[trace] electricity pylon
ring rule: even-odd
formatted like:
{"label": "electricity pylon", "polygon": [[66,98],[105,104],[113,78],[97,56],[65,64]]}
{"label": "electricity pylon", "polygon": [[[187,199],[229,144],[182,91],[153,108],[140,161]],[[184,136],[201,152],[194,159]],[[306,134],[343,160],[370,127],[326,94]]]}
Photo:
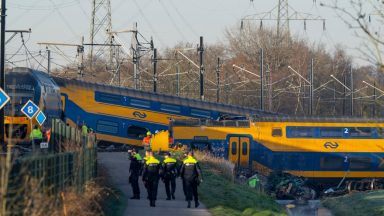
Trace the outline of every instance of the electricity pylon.
{"label": "electricity pylon", "polygon": [[[113,71],[113,62],[115,55],[115,51],[116,47],[113,46],[114,38],[112,34],[111,35],[112,29],[111,6],[111,0],[92,0],[92,12],[90,30],[90,65],[92,69],[94,58],[98,58],[102,56],[108,59],[108,68]],[[101,45],[99,44],[103,44],[103,46],[97,46],[97,49],[95,49],[96,45]],[[105,46],[105,44],[111,44],[111,46]]]}
{"label": "electricity pylon", "polygon": [[277,5],[270,10],[270,11],[254,14],[244,16],[241,20],[241,27],[242,29],[245,21],[260,21],[260,27],[262,27],[264,21],[277,21],[276,30],[277,35],[280,39],[283,35],[289,35],[290,31],[290,21],[303,21],[304,26],[304,30],[306,30],[306,21],[323,21],[323,30],[325,30],[325,19],[319,16],[316,16],[309,13],[302,13],[297,11],[289,5],[288,0],[279,0]]}

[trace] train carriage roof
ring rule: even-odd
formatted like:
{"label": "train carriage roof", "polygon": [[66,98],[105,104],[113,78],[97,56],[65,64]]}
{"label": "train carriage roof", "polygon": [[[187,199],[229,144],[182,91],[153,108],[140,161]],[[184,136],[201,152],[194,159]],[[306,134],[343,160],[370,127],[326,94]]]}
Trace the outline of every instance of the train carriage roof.
{"label": "train carriage roof", "polygon": [[210,127],[250,127],[251,122],[279,122],[283,123],[290,122],[315,123],[375,123],[384,123],[384,119],[363,118],[353,117],[355,118],[347,117],[258,117],[258,118],[246,120],[225,120],[221,121],[206,119],[179,119],[171,121],[171,126],[190,127],[199,127],[203,126]]}
{"label": "train carriage roof", "polygon": [[199,100],[186,98],[165,94],[150,92],[128,88],[112,86],[111,85],[99,84],[77,80],[54,77],[54,79],[59,86],[79,86],[91,89],[95,91],[98,91],[126,96],[143,99],[175,105],[178,105],[216,111],[220,112],[224,114],[236,115],[249,116],[278,116],[283,114],[275,113],[252,108],[225,104]]}
{"label": "train carriage roof", "polygon": [[287,116],[265,116],[261,117],[255,116],[256,117],[251,117],[252,122],[304,122],[325,123],[384,123],[384,119],[382,118],[375,118],[353,117],[349,116],[335,117],[313,117]]}

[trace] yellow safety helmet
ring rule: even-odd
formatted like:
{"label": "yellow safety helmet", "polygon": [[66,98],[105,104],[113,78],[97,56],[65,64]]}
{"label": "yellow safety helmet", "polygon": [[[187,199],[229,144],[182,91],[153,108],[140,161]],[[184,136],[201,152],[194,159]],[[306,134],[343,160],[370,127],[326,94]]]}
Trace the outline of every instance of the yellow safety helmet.
{"label": "yellow safety helmet", "polygon": [[151,132],[149,130],[146,134],[147,136],[151,136]]}

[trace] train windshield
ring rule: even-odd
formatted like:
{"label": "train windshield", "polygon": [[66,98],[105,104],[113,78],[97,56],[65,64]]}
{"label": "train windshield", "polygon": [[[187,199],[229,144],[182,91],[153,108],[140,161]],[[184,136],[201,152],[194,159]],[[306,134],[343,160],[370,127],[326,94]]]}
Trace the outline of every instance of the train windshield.
{"label": "train windshield", "polygon": [[32,91],[27,91],[23,90],[25,91],[20,91],[8,94],[11,98],[11,100],[5,107],[5,115],[9,116],[13,116],[17,117],[19,116],[23,116],[25,115],[21,112],[21,108],[25,105],[28,100],[34,100],[34,92]]}

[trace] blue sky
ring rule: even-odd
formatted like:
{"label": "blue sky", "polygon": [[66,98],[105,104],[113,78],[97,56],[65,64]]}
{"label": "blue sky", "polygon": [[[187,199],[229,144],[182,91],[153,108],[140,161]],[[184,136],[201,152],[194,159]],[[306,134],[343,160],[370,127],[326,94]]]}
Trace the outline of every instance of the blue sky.
{"label": "blue sky", "polygon": [[[269,11],[276,5],[278,1],[255,0],[207,0],[111,0],[112,8],[112,23],[114,31],[130,28],[134,22],[138,22],[139,31],[147,38],[153,36],[155,44],[159,49],[174,45],[181,40],[198,44],[199,36],[203,36],[207,44],[219,41],[225,41],[224,32],[226,28],[240,26],[240,19],[247,15]],[[7,9],[7,29],[25,29],[32,28],[32,33],[26,45],[32,50],[46,49],[44,47],[36,45],[37,42],[48,41],[75,43],[79,43],[83,35],[87,43],[89,37],[91,6],[91,0],[13,0],[8,2]],[[307,22],[307,32],[303,28],[303,22],[291,22],[291,32],[315,42],[325,43],[330,51],[340,42],[352,55],[358,55],[354,49],[358,47],[359,41],[341,20],[337,18],[332,10],[319,6],[320,1],[304,0],[292,0],[290,4],[292,8],[300,12],[312,13],[317,16],[321,16],[326,19],[326,30],[323,31],[321,22]],[[16,51],[20,45],[21,38],[17,35],[7,48],[8,54]],[[130,35],[121,35],[122,39],[126,44],[130,43]],[[275,25],[275,22],[264,22],[264,25]],[[64,48],[71,55],[72,48]]]}

